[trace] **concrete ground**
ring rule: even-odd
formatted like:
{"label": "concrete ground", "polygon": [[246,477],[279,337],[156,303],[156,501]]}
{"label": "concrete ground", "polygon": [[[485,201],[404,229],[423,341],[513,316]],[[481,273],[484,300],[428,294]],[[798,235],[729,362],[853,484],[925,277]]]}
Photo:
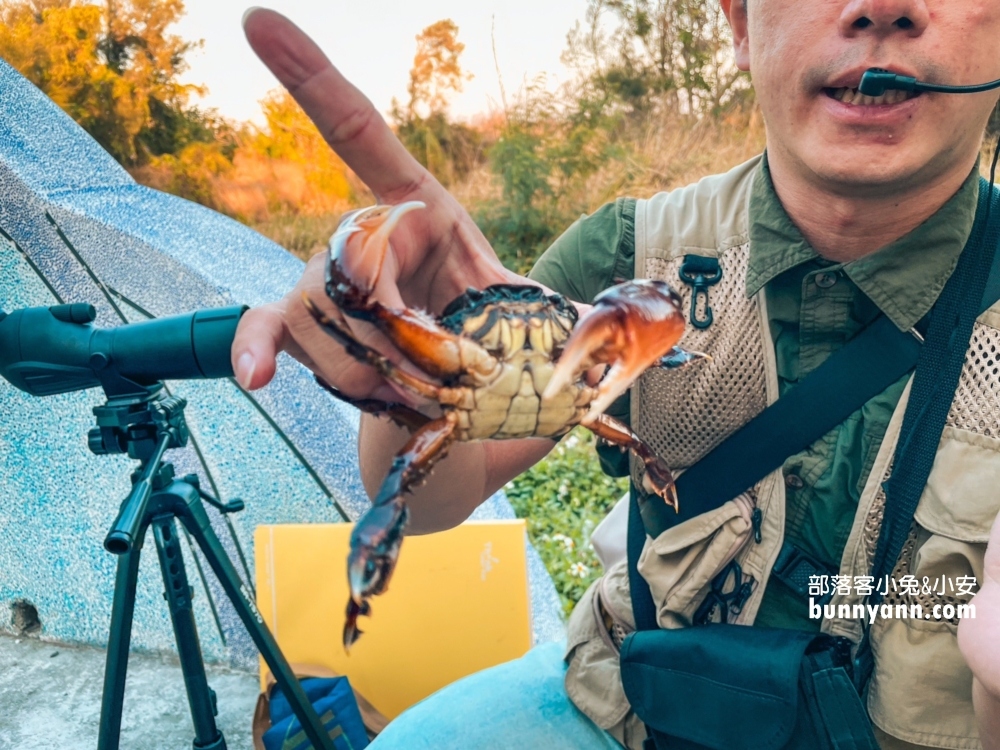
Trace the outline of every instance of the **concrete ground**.
{"label": "concrete ground", "polygon": [[[94,750],[97,740],[105,656],[104,650],[50,643],[31,637],[16,637],[0,634],[0,750]],[[192,747],[193,734],[180,666],[175,657],[134,654],[130,656],[124,705],[121,750],[184,750]],[[252,746],[251,722],[259,685],[256,675],[217,666],[208,666],[209,685],[218,693],[218,726],[225,735],[229,750],[250,750]]]}

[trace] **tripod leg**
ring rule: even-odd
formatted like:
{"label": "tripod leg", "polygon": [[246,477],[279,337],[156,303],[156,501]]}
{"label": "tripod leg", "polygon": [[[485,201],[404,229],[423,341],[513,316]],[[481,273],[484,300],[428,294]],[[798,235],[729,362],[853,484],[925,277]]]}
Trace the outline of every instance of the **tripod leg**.
{"label": "tripod leg", "polygon": [[198,750],[226,750],[225,740],[215,723],[216,708],[213,694],[208,685],[192,605],[192,591],[187,578],[176,526],[173,515],[156,515],[151,524],[156,545],[165,588],[165,596],[171,617],[195,733],[194,747]]}
{"label": "tripod leg", "polygon": [[248,588],[241,580],[211,527],[207,516],[200,502],[187,505],[188,513],[179,517],[197,542],[244,625],[288,700],[306,735],[316,750],[335,750],[333,742],[267,627]]}
{"label": "tripod leg", "polygon": [[118,750],[131,630],[141,547],[137,546],[130,551],[118,556],[116,577],[106,662],[99,731],[98,750]]}

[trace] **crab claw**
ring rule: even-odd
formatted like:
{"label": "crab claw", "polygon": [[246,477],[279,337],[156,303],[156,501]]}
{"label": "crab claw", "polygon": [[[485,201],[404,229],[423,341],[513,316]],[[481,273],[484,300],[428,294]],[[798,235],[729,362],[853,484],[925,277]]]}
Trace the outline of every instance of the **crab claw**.
{"label": "crab claw", "polygon": [[422,201],[411,201],[393,206],[379,205],[351,212],[344,216],[329,242],[328,292],[335,302],[341,297],[357,297],[366,298],[375,288],[389,244],[389,238],[402,216],[411,211],[426,207]]}
{"label": "crab claw", "polygon": [[387,503],[373,506],[360,519],[351,534],[348,561],[348,580],[350,595],[347,607],[347,619],[344,629],[344,645],[347,650],[361,634],[356,625],[358,615],[368,615],[370,611],[369,598],[385,591],[397,561],[409,512],[401,498],[397,497]]}
{"label": "crab claw", "polygon": [[573,330],[542,397],[551,398],[591,367],[598,364],[611,364],[610,369],[597,388],[597,395],[581,423],[590,425],[645,370],[674,349],[685,329],[680,296],[664,282],[655,280],[635,280],[608,289],[595,298],[593,308]]}
{"label": "crab claw", "polygon": [[346,617],[343,634],[343,640],[345,651],[349,651],[350,646],[354,644],[363,633],[357,626],[357,619],[359,615],[369,616],[371,612],[370,604],[366,601],[359,605],[352,599],[349,599],[346,610]]}

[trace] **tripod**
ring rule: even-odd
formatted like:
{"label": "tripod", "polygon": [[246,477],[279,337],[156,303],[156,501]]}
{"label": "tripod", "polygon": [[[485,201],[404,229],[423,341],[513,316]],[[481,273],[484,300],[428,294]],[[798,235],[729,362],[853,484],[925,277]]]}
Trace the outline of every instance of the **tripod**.
{"label": "tripod", "polygon": [[106,405],[93,408],[98,426],[89,433],[89,448],[96,454],[126,453],[141,463],[132,476],[133,489],[123,503],[103,546],[118,557],[100,720],[98,750],[118,750],[123,701],[140,554],[146,530],[152,527],[195,733],[193,750],[226,750],[225,738],[216,725],[216,695],[208,686],[192,605],[193,588],[189,587],[175,521],[181,522],[198,545],[289,702],[315,750],[334,750],[334,745],[267,627],[246,585],[241,580],[213,530],[202,500],[228,514],[244,508],[240,500],[224,503],[200,489],[197,475],[175,478],[173,465],[162,460],[166,450],[185,446],[189,435],[183,414],[185,399],[162,396],[162,383],[137,391],[110,397]]}

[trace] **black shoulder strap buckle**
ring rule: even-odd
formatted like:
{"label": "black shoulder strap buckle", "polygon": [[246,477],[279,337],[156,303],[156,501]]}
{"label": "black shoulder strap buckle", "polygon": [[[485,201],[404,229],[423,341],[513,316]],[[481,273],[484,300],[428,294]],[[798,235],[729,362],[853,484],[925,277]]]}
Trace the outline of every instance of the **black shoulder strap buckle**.
{"label": "black shoulder strap buckle", "polygon": [[[820,562],[785,539],[771,572],[771,577],[780,581],[800,597],[804,599],[810,594],[810,583],[814,585],[824,579],[829,582],[831,578],[839,573],[839,569],[834,569]],[[834,587],[830,586],[826,592],[814,598],[821,606],[832,601]]]}
{"label": "black shoulder strap buckle", "polygon": [[[679,271],[679,277],[685,283],[691,286],[693,290],[690,313],[690,322],[695,328],[706,329],[712,324],[714,317],[712,309],[709,303],[708,292],[709,287],[718,283],[723,275],[721,267],[717,258],[693,255],[685,255]],[[699,295],[704,295],[705,317],[699,319],[697,310]]]}

